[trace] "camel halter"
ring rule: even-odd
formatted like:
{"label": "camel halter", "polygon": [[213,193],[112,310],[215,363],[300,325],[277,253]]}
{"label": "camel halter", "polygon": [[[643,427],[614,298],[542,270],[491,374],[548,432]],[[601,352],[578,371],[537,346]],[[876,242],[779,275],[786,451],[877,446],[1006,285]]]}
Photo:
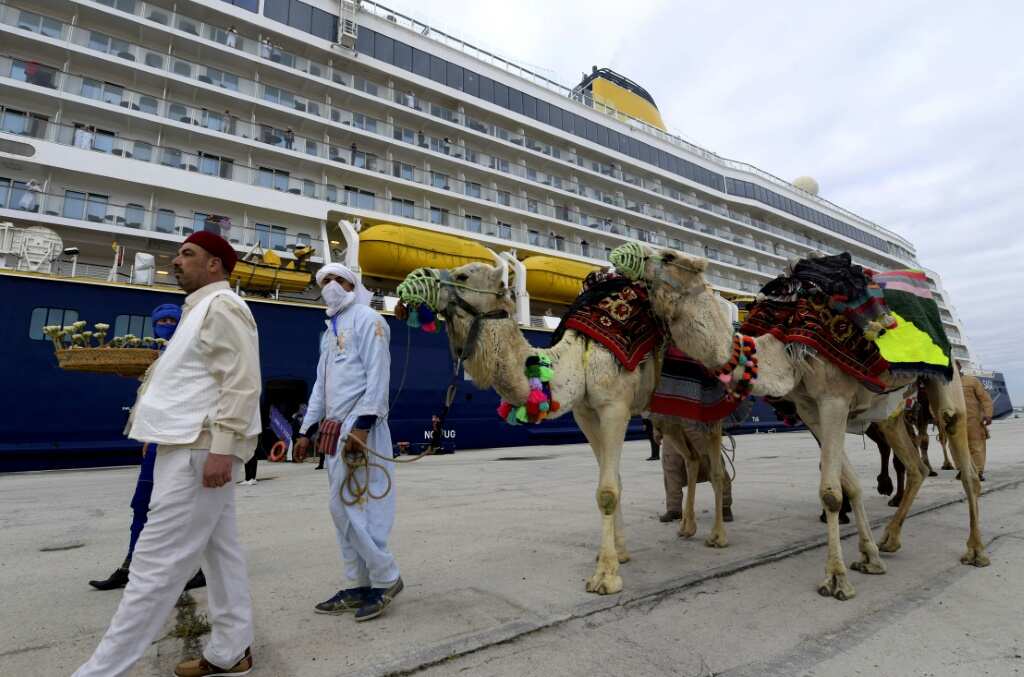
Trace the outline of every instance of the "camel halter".
{"label": "camel halter", "polygon": [[[702,274],[701,270],[676,261],[667,262],[660,256],[652,257],[646,254],[640,243],[630,242],[616,248],[609,255],[609,260],[618,272],[634,282],[642,280],[650,286],[654,282],[665,283],[679,293],[683,291],[682,285],[670,277],[666,277],[663,273],[664,267],[674,267],[691,273]],[[648,260],[653,260],[652,280],[643,279]]]}
{"label": "camel halter", "polygon": [[[459,355],[452,354],[458,359],[459,365],[474,354],[483,320],[509,319],[509,313],[505,310],[482,312],[470,304],[458,293],[459,289],[502,297],[508,293],[508,289],[504,287],[499,291],[477,288],[452,280],[450,272],[446,270],[435,271],[427,268],[420,268],[413,271],[397,288],[397,292],[402,301],[409,305],[424,304],[450,321],[455,317],[456,311],[461,309],[473,319],[465,342]],[[450,287],[449,299],[444,308],[440,307],[441,286]]]}

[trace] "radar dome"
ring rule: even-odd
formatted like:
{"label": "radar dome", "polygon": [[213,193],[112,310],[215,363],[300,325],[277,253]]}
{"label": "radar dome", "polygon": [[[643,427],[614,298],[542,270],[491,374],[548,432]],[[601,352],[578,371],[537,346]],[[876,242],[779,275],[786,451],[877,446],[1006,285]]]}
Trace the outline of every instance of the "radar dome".
{"label": "radar dome", "polygon": [[814,178],[807,176],[802,176],[797,178],[793,181],[793,185],[799,189],[814,195],[818,195],[819,191],[819,184]]}

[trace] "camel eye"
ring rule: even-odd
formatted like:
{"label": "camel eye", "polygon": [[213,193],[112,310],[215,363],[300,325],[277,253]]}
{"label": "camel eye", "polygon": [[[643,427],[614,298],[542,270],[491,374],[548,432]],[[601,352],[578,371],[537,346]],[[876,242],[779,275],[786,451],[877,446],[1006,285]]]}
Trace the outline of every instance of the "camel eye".
{"label": "camel eye", "polygon": [[674,254],[669,253],[665,253],[662,257],[662,261],[665,263],[669,263],[673,262],[676,258]]}
{"label": "camel eye", "polygon": [[468,274],[464,273],[462,273],[456,276],[456,280],[460,282],[464,282],[468,281]]}

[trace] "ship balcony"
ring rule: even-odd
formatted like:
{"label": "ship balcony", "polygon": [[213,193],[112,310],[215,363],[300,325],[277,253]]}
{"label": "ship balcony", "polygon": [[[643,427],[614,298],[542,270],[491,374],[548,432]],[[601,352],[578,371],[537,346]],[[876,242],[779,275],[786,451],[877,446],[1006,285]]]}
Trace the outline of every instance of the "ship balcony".
{"label": "ship balcony", "polygon": [[[417,110],[428,111],[431,116],[449,123],[463,125],[479,133],[486,133],[512,144],[558,159],[561,153],[556,146],[485,123],[420,98],[414,92],[391,89],[362,77],[273,48],[278,52],[277,57],[251,38],[236,35],[231,46],[227,31],[222,27],[215,26],[144,3],[125,3],[119,9],[131,9],[134,15],[231,49],[238,50],[340,85]],[[62,25],[59,30],[55,20],[1,5],[0,22],[51,36],[59,35],[75,44],[128,61],[135,61],[213,86],[274,102],[291,109],[324,117],[329,106],[323,102],[309,99],[280,88],[261,84],[225,71],[129,43],[99,32]],[[595,163],[594,175],[614,178],[628,185],[643,188],[644,180],[607,163]],[[712,215],[747,223],[727,208],[700,200],[697,206]],[[796,233],[775,227],[764,231],[796,241],[812,249],[822,249]],[[458,157],[471,157],[475,151],[445,142],[446,153]],[[178,108],[169,118],[194,123],[198,118]],[[602,201],[643,214],[642,209],[602,196]],[[143,99],[126,105],[144,110],[153,102]],[[524,168],[513,164],[511,173],[523,178]],[[645,189],[652,195],[661,195],[661,179],[656,182],[657,190]],[[564,162],[584,164],[579,156]],[[340,117],[335,109],[330,112],[332,120]],[[298,139],[301,145],[309,141]],[[548,186],[550,181],[540,180]]]}

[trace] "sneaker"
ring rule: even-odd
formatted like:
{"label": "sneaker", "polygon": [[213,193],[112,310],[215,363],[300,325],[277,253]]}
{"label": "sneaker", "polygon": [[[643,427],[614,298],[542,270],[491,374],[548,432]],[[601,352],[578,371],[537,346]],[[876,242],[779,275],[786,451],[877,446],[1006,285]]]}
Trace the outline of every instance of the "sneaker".
{"label": "sneaker", "polygon": [[363,606],[365,598],[373,590],[369,587],[357,587],[340,591],[331,598],[316,605],[315,608],[316,613],[337,615],[355,610]]}
{"label": "sneaker", "polygon": [[128,568],[123,566],[115,570],[107,579],[101,580],[90,580],[89,585],[99,590],[110,590],[124,588],[128,581]]}
{"label": "sneaker", "polygon": [[206,587],[207,583],[206,582],[205,576],[201,569],[186,583],[184,590],[187,591],[197,588]]}
{"label": "sneaker", "polygon": [[682,515],[680,511],[669,510],[659,516],[659,521],[663,523],[669,523],[667,522],[677,521],[681,519]]}
{"label": "sneaker", "polygon": [[203,657],[182,662],[177,665],[174,672],[175,677],[210,677],[244,675],[250,673],[253,667],[253,661],[250,648],[247,648],[242,659],[230,668],[220,668],[210,663]]}
{"label": "sneaker", "polygon": [[404,588],[404,584],[400,576],[396,582],[387,588],[373,588],[367,595],[362,606],[356,610],[355,619],[358,622],[366,621],[377,617],[383,614],[386,608],[390,605],[393,600]]}

